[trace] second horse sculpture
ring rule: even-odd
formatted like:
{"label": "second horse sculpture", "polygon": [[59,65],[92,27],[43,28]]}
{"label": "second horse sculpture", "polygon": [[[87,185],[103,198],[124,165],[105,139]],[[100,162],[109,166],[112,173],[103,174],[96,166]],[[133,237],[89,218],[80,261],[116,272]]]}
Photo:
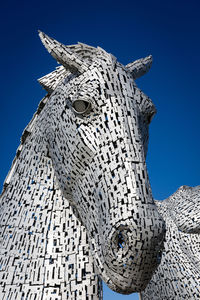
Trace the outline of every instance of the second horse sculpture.
{"label": "second horse sculpture", "polygon": [[101,286],[97,274],[115,291],[126,294],[143,290],[147,285],[160,261],[165,229],[164,221],[159,213],[153,200],[145,163],[148,140],[148,127],[155,110],[153,103],[135,84],[134,80],[147,72],[151,65],[152,60],[151,56],[123,66],[111,55],[100,48],[94,48],[83,44],[64,46],[40,32],[40,37],[44,45],[51,54],[62,66],[39,80],[43,87],[48,91],[48,95],[42,100],[36,113],[24,132],[11,169],[6,179],[1,197],[1,240],[0,244],[1,266],[1,285],[0,289],[1,299],[19,299],[34,300],[97,299],[101,298]]}
{"label": "second horse sculpture", "polygon": [[158,208],[163,217],[166,222],[166,239],[164,245],[164,249],[161,262],[146,289],[141,294],[141,300],[180,300],[180,299],[195,300],[200,299],[200,186],[194,187],[182,186],[171,196],[167,199],[161,202],[157,201]]}

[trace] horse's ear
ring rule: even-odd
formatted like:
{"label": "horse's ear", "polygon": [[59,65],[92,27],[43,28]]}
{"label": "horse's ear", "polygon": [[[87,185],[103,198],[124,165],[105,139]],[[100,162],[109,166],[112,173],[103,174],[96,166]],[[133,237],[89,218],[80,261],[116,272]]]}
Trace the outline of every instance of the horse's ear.
{"label": "horse's ear", "polygon": [[67,77],[71,74],[70,71],[66,70],[63,66],[59,66],[52,72],[38,79],[38,81],[42,87],[43,88],[50,94],[54,91],[56,87],[63,79]]}
{"label": "horse's ear", "polygon": [[43,32],[39,31],[39,36],[43,44],[49,53],[61,64],[68,70],[72,73],[78,73],[80,74],[88,70],[89,66],[86,62],[81,59],[78,55],[73,53],[68,47],[51,38],[45,34]]}
{"label": "horse's ear", "polygon": [[148,72],[151,67],[153,59],[151,54],[150,56],[143,58],[137,60],[133,62],[126,65],[126,67],[131,73],[134,79],[136,79],[142,76]]}

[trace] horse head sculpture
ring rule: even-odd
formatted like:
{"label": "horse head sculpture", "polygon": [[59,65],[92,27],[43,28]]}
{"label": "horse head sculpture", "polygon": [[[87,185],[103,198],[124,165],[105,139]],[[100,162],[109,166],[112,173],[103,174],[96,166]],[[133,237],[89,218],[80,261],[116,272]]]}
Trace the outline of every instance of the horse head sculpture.
{"label": "horse head sculpture", "polygon": [[112,290],[126,294],[143,290],[148,283],[154,271],[159,264],[165,230],[164,222],[157,210],[152,197],[145,160],[147,149],[149,124],[156,110],[152,102],[136,85],[134,80],[146,73],[150,68],[152,61],[152,56],[136,61],[125,66],[121,64],[110,54],[100,48],[94,48],[80,43],[76,45],[66,46],[40,32],[39,34],[43,44],[50,53],[62,66],[50,74],[38,80],[49,93],[49,99],[42,112],[43,124],[42,132],[53,164],[58,183],[64,197],[68,199],[78,217],[86,228],[89,237],[90,247],[98,273]]}

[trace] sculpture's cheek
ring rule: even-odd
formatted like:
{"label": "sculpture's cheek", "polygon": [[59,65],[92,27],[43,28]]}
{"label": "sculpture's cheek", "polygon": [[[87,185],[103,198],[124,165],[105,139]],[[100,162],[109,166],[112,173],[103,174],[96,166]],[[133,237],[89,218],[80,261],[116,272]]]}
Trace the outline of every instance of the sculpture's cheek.
{"label": "sculpture's cheek", "polygon": [[92,156],[97,152],[98,146],[98,142],[94,134],[88,127],[84,126],[80,126],[77,130],[77,135],[76,139],[77,147],[79,147],[80,153],[81,151],[84,156],[84,154]]}

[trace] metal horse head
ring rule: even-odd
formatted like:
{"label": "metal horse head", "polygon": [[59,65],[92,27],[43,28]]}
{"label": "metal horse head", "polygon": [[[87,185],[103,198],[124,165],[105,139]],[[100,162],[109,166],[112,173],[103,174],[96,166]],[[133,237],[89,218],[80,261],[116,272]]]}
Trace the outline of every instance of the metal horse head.
{"label": "metal horse head", "polygon": [[148,71],[152,62],[152,56],[136,61],[125,66],[116,61],[114,57],[98,47],[97,49],[80,43],[76,45],[66,46],[40,32],[40,37],[44,45],[50,53],[62,66],[39,80],[42,85],[50,94],[48,102],[45,107],[47,121],[44,127],[44,133],[61,191],[75,209],[80,219],[86,228],[89,237],[90,247],[98,273],[111,289],[126,294],[144,289],[158,264],[165,228],[164,223],[156,208],[152,196],[145,161],[148,139],[148,127],[155,110],[153,103],[136,85],[134,80]]}

